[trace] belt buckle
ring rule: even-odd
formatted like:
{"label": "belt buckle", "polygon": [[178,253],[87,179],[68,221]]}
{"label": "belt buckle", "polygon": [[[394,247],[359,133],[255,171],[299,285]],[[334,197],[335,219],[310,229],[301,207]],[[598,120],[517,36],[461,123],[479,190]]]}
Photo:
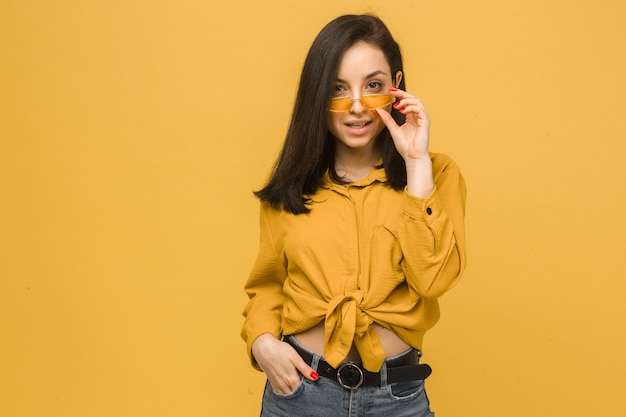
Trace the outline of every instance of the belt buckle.
{"label": "belt buckle", "polygon": [[[361,386],[364,380],[364,376],[363,372],[356,364],[352,363],[345,363],[338,368],[337,373],[337,379],[339,384],[344,388],[352,390],[357,388]],[[346,373],[342,377],[342,372]],[[357,377],[358,375],[358,381],[356,381]]]}

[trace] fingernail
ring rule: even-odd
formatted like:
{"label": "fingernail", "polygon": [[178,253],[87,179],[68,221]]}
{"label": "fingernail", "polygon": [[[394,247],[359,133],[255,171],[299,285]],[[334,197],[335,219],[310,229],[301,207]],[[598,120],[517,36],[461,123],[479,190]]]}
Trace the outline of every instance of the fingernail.
{"label": "fingernail", "polygon": [[396,91],[399,89],[397,87],[393,86],[390,88],[390,91]]}
{"label": "fingernail", "polygon": [[395,103],[394,101],[393,106],[397,108],[400,104],[400,102],[398,101],[396,102]]}
{"label": "fingernail", "polygon": [[319,374],[317,372],[313,371],[310,375],[313,380],[318,380],[319,378]]}

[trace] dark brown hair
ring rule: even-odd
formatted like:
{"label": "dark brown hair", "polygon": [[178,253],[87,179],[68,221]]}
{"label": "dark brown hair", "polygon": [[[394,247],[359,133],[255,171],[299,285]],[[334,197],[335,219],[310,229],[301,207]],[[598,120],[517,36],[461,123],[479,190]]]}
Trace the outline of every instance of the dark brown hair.
{"label": "dark brown hair", "polygon": [[[332,179],[339,180],[334,168],[335,142],[328,129],[328,108],[335,83],[341,59],[346,50],[359,42],[364,42],[375,46],[383,52],[394,76],[399,71],[403,71],[402,59],[400,49],[387,28],[379,18],[371,15],[344,15],[333,20],[322,29],[314,41],[307,55],[303,68],[290,124],[283,147],[265,187],[254,193],[260,200],[268,203],[277,209],[283,209],[295,214],[305,213],[310,210],[307,206],[310,197],[325,183],[325,174],[328,170]],[[388,185],[396,189],[402,189],[406,184],[406,168],[402,158],[395,148],[387,128],[383,128],[377,139],[380,146],[383,164],[388,178]],[[405,122],[404,115],[392,108],[391,114],[399,125]],[[405,90],[404,76],[398,88]]]}

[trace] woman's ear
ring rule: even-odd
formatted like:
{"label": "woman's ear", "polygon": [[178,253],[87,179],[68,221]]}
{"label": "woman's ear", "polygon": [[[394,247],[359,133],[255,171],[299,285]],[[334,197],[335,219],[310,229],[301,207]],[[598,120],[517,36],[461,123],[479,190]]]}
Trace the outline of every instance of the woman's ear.
{"label": "woman's ear", "polygon": [[403,74],[402,71],[397,71],[395,75],[394,85],[395,87],[399,87],[402,79]]}

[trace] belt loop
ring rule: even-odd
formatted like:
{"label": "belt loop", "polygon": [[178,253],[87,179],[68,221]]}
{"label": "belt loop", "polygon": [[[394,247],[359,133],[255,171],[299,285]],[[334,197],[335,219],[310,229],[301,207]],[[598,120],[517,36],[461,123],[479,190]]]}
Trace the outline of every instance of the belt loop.
{"label": "belt loop", "polygon": [[319,363],[322,357],[319,355],[315,353],[313,353],[313,358],[310,365],[312,369],[313,369],[317,372],[318,371]]}
{"label": "belt loop", "polygon": [[381,368],[380,373],[380,387],[381,389],[385,389],[387,386],[387,379],[388,375],[387,370],[387,366],[386,362],[384,362]]}

